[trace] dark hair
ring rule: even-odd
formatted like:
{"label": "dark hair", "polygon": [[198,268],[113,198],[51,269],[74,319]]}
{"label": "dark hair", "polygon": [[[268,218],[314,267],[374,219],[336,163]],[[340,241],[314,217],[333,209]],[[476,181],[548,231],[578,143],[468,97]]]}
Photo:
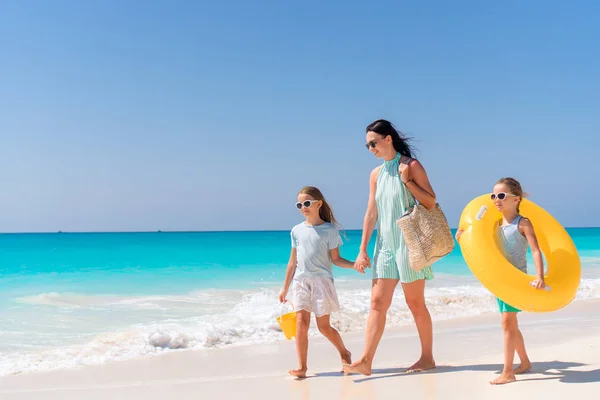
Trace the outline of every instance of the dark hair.
{"label": "dark hair", "polygon": [[511,177],[505,177],[498,180],[496,184],[503,184],[507,186],[512,194],[519,197],[519,202],[517,205],[517,212],[520,212],[519,207],[522,199],[528,195],[523,192],[522,186],[521,186],[520,182],[515,179]]}
{"label": "dark hair", "polygon": [[380,119],[373,122],[367,126],[366,131],[367,133],[371,131],[376,133],[382,136],[391,136],[394,149],[402,155],[413,158],[414,154],[414,150],[408,143],[409,138],[400,133],[393,125],[392,123],[384,119]]}

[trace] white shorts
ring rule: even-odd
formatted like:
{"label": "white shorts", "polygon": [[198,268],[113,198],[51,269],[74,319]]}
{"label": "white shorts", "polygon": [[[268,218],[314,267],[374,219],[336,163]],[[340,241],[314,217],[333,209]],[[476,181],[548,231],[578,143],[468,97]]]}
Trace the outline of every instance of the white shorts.
{"label": "white shorts", "polygon": [[340,310],[337,294],[335,288],[333,279],[327,276],[319,277],[302,277],[294,278],[293,283],[293,304],[296,311],[303,310],[313,313],[318,317],[324,316]]}

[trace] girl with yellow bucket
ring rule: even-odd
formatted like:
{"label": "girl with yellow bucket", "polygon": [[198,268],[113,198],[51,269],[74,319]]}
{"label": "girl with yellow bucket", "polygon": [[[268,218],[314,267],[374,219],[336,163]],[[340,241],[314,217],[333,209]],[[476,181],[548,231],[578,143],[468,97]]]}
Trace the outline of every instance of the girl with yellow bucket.
{"label": "girl with yellow bucket", "polygon": [[[496,207],[502,215],[502,219],[497,226],[497,237],[505,258],[516,268],[527,274],[526,252],[530,246],[537,272],[537,278],[530,284],[537,289],[542,289],[546,287],[544,279],[544,267],[542,255],[534,229],[530,220],[520,215],[519,206],[523,197],[523,191],[519,182],[513,178],[502,178],[496,184],[490,197]],[[501,375],[489,382],[492,384],[506,384],[516,380],[515,375],[527,372],[531,369],[531,364],[526,351],[523,336],[518,326],[517,315],[520,310],[496,297],[502,317],[502,326],[504,333],[504,367]],[[513,369],[515,350],[519,356],[521,363],[519,367]],[[459,224],[456,236],[457,242],[464,231]]]}
{"label": "girl with yellow bucket", "polygon": [[[351,354],[346,348],[338,332],[330,325],[330,314],[339,310],[339,303],[333,280],[332,264],[345,268],[354,268],[354,263],[340,257],[339,247],[342,243],[333,213],[320,190],[315,187],[305,187],[298,193],[296,206],[306,219],[291,230],[292,249],[287,269],[284,285],[279,295],[279,301],[284,304],[291,284],[293,283],[293,298],[292,303],[296,311],[296,348],[300,368],[288,371],[290,375],[300,378],[305,378],[307,369],[308,333],[311,312],[315,314],[318,329],[338,350],[343,363],[351,363]],[[285,315],[278,320],[285,330]],[[289,332],[284,332],[289,337]]]}

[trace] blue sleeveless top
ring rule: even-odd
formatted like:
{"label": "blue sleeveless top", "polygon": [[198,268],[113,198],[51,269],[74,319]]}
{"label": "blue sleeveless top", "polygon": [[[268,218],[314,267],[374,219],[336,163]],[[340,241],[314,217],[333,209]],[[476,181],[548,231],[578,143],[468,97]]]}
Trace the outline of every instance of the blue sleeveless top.
{"label": "blue sleeveless top", "polygon": [[525,236],[520,233],[518,227],[519,222],[523,216],[518,215],[509,225],[504,226],[500,225],[499,230],[499,236],[502,242],[505,257],[510,263],[523,272],[527,273],[527,264],[526,257],[528,246],[528,242]]}

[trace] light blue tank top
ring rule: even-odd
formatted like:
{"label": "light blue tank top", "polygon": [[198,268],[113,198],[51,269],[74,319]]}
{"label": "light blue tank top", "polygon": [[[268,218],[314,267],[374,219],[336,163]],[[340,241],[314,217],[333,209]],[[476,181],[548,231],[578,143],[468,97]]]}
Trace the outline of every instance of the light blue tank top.
{"label": "light blue tank top", "polygon": [[527,264],[526,257],[528,246],[527,238],[519,232],[518,225],[522,217],[519,214],[511,224],[499,227],[499,237],[501,238],[505,256],[509,262],[523,272],[527,273]]}

